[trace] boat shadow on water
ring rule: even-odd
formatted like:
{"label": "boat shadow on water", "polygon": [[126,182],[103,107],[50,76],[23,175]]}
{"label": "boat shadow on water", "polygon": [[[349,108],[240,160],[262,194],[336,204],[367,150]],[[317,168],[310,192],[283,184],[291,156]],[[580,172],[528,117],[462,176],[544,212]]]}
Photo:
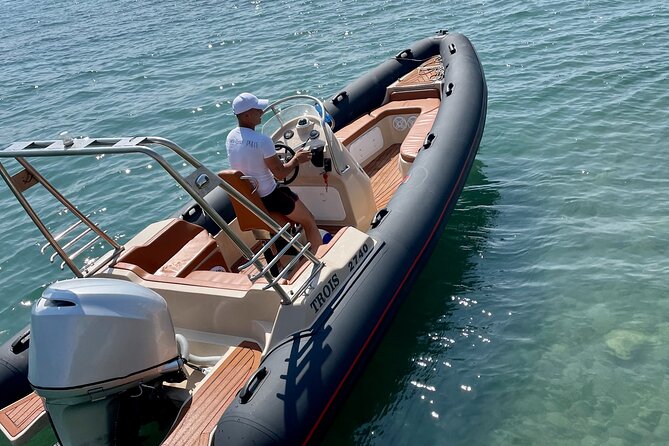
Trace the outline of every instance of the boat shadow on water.
{"label": "boat shadow on water", "polygon": [[[443,361],[467,361],[467,358],[459,358],[449,342],[463,328],[485,332],[486,326],[474,326],[469,319],[470,313],[464,309],[458,296],[475,290],[481,285],[475,270],[487,243],[489,228],[494,226],[497,212],[494,206],[501,196],[494,184],[485,177],[483,162],[476,160],[453,214],[432,255],[410,293],[361,377],[353,387],[350,396],[342,405],[324,439],[323,445],[371,444],[380,439],[376,436],[383,431],[383,418],[392,413],[400,400],[406,398],[408,388],[421,383],[410,383],[416,375],[417,363],[427,358]],[[393,419],[404,418],[409,414],[395,413]],[[448,338],[446,342],[435,342],[435,337]]]}

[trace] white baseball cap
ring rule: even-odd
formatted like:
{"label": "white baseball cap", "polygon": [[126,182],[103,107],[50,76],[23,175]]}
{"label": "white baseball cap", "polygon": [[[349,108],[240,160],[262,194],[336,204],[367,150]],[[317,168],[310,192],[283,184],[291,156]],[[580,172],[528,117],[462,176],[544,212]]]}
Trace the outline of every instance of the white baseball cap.
{"label": "white baseball cap", "polygon": [[233,111],[235,115],[240,114],[252,109],[258,109],[262,110],[266,108],[270,101],[266,99],[259,99],[254,95],[250,93],[241,93],[233,100],[232,105]]}

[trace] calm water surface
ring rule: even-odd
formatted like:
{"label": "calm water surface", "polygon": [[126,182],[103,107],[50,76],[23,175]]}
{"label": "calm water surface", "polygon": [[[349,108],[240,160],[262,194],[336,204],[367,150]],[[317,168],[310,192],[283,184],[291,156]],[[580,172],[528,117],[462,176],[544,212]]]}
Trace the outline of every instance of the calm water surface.
{"label": "calm water surface", "polygon": [[[300,92],[325,97],[412,42],[445,27],[466,34],[476,46],[485,69],[490,93],[486,132],[466,188],[434,254],[388,334],[335,421],[324,443],[331,445],[441,444],[446,445],[669,445],[669,258],[669,127],[669,9],[662,0],[522,1],[330,2],[318,1],[183,2],[83,0],[79,1],[3,2],[0,27],[0,147],[17,140],[57,138],[64,130],[75,136],[161,135],[176,141],[208,164],[226,166],[224,140],[233,123],[229,101],[244,89],[272,98]],[[85,208],[122,243],[151,219],[168,216],[187,199],[144,159],[91,159],[69,166],[43,163]],[[68,276],[39,255],[40,237],[2,184],[0,188],[0,343],[29,321],[30,307],[48,282]],[[57,228],[61,209],[45,208],[46,219]],[[54,440],[47,431],[35,444],[52,445]],[[89,173],[72,178],[76,167]]]}

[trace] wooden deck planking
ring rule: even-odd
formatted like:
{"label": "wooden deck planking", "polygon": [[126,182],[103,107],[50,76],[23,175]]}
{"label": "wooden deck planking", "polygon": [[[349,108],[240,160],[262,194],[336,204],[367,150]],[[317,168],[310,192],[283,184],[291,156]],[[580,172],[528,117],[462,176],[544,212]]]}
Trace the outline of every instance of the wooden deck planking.
{"label": "wooden deck planking", "polygon": [[380,155],[364,168],[371,180],[374,197],[378,210],[386,207],[391,198],[402,182],[403,179],[399,169],[399,154],[400,144],[395,144]]}
{"label": "wooden deck planking", "polygon": [[402,87],[423,85],[435,83],[443,78],[443,67],[441,61],[441,56],[437,55],[431,58],[401,78],[396,82],[396,86],[402,86]]}
{"label": "wooden deck planking", "polygon": [[236,348],[224,361],[193,394],[191,407],[174,431],[172,431],[161,446],[208,446],[210,435],[225,410],[233,400],[238,391],[246,382],[259,365],[261,353],[257,345],[245,343]]}
{"label": "wooden deck planking", "polygon": [[17,437],[21,432],[27,428],[45,413],[44,407],[41,399],[34,391],[23,398],[13,403],[0,411],[0,423],[3,429],[11,439]]}

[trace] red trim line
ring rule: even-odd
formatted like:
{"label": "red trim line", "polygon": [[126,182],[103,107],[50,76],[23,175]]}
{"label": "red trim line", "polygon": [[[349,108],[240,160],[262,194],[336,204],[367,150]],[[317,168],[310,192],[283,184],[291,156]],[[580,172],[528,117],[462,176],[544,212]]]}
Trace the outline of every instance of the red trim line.
{"label": "red trim line", "polygon": [[[302,443],[303,446],[308,444],[338,394],[359,361],[363,353],[367,348],[372,339],[379,328],[381,323],[385,318],[387,314],[407,280],[409,276],[422,256],[428,245],[434,236],[437,228],[443,219],[446,211],[455,193],[455,188],[451,193],[435,226],[434,225],[429,237],[423,246],[420,252],[404,277],[400,285],[388,303],[379,319],[346,373],[327,403],[316,422],[305,439]],[[469,162],[468,158],[468,162],[464,165],[458,178],[458,183],[460,182]]]}

